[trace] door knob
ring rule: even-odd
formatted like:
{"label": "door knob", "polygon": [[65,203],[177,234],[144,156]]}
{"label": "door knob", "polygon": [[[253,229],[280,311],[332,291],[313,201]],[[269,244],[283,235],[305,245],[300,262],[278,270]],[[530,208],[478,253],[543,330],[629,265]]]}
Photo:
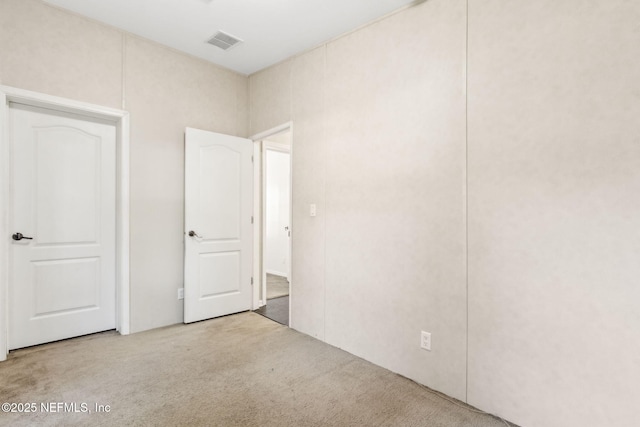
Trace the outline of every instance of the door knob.
{"label": "door knob", "polygon": [[198,235],[195,231],[192,230],[188,232],[188,234],[191,238],[192,237],[202,238],[202,237]]}
{"label": "door knob", "polygon": [[30,237],[27,237],[22,234],[22,233],[19,232],[12,235],[12,239],[16,241],[19,241],[23,239],[27,239],[31,240],[34,238]]}

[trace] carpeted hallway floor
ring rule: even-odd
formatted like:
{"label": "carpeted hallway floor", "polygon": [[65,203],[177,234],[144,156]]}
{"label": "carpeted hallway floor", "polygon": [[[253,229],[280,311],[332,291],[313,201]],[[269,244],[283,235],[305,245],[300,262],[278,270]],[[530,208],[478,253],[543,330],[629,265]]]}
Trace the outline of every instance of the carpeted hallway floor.
{"label": "carpeted hallway floor", "polygon": [[[41,425],[150,426],[353,426],[505,427],[505,423],[488,415],[476,413],[450,402],[413,382],[338,349],[252,313],[243,313],[188,325],[177,325],[126,336],[108,332],[11,352],[7,361],[0,363],[0,402],[36,403],[36,413],[0,413],[0,425],[23,426]],[[64,412],[57,402],[77,405],[73,409],[83,411],[83,402],[91,413]],[[41,403],[47,404],[63,412],[46,413],[42,411]],[[110,412],[95,413],[95,404],[110,406]]]}

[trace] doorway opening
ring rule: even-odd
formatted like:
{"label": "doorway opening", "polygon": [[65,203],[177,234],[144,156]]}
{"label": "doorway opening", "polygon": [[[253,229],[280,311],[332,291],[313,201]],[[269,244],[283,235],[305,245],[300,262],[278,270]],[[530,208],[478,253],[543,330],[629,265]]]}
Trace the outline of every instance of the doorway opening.
{"label": "doorway opening", "polygon": [[290,325],[291,255],[291,164],[292,132],[290,123],[254,138],[256,144],[254,149],[260,151],[253,157],[259,159],[256,168],[260,182],[255,186],[257,195],[254,201],[259,210],[256,216],[259,230],[256,241],[258,266],[255,276],[259,277],[256,313],[260,314],[286,326]]}

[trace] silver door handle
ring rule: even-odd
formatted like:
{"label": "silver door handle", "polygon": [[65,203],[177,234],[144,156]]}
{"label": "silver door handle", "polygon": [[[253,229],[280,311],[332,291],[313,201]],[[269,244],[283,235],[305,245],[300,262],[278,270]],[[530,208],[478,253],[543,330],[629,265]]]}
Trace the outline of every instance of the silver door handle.
{"label": "silver door handle", "polygon": [[203,238],[194,231],[192,230],[188,232],[188,234],[191,238],[192,237]]}

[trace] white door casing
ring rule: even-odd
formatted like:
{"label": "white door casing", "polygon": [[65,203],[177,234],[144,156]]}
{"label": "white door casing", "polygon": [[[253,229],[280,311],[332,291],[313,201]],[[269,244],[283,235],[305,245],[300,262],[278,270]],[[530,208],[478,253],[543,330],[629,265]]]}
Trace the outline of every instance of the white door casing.
{"label": "white door casing", "polygon": [[116,283],[116,328],[123,336],[130,333],[129,291],[129,114],[125,111],[6,86],[0,86],[0,207],[0,233],[3,237],[0,241],[0,361],[6,360],[8,352],[9,310],[9,291],[13,274],[10,259],[13,242],[11,236],[15,231],[10,221],[10,214],[13,210],[11,190],[11,159],[9,121],[9,104],[14,103],[45,108],[56,111],[79,114],[84,117],[105,120],[115,126],[116,138],[116,201],[115,207],[116,231],[115,241],[116,253],[114,272]]}
{"label": "white door casing", "polygon": [[33,239],[11,240],[11,285],[9,289],[9,350],[116,328],[115,252],[116,220],[116,130],[114,124],[73,114],[10,103],[9,113],[12,177],[10,223],[14,233],[21,233]]}
{"label": "white door casing", "polygon": [[188,323],[251,309],[252,299],[251,273],[252,269],[252,227],[253,179],[252,160],[253,146],[251,140],[191,128],[187,128],[185,138],[185,264],[184,287],[184,322]]}
{"label": "white door casing", "polygon": [[[293,122],[288,122],[255,134],[249,138],[254,142],[254,189],[254,216],[256,220],[254,226],[254,247],[253,252],[254,256],[253,271],[254,281],[253,310],[258,309],[266,304],[266,276],[263,264],[264,242],[264,196],[265,191],[264,186],[264,152],[263,145],[267,139],[275,135],[288,132],[290,144],[286,145],[290,155],[290,168],[292,172],[293,154],[293,141],[294,129]],[[293,244],[291,238],[293,234],[292,199],[293,175],[290,171],[290,190],[289,214],[291,235],[289,239],[289,271],[290,293],[289,306],[291,307],[292,296],[291,257]],[[289,320],[292,325],[292,313],[289,309]]]}

